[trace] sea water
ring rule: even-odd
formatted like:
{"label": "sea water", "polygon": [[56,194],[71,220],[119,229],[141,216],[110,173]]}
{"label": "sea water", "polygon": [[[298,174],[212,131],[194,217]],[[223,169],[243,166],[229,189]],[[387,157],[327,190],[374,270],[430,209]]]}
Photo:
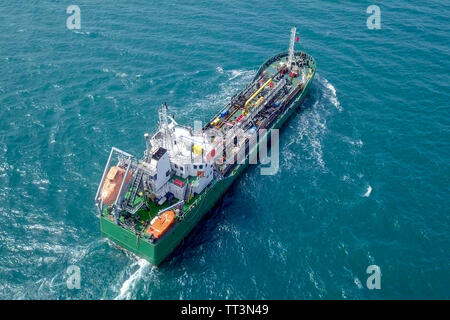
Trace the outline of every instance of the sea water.
{"label": "sea water", "polygon": [[[450,218],[448,206],[450,145],[449,133],[450,7],[446,1],[214,1],[192,0],[155,2],[140,0],[97,1],[73,0],[79,11],[80,29],[68,29],[67,22],[77,12],[68,10],[68,1],[16,1],[0,3],[0,298],[29,299],[319,299],[449,298],[450,275],[449,270]],[[163,265],[157,268],[101,238],[98,216],[93,199],[112,145],[141,157],[145,145],[143,134],[157,129],[157,108],[165,101],[180,124],[193,125],[193,120],[207,121],[250,81],[263,61],[288,48],[290,28],[296,24],[300,40],[295,49],[308,51],[317,61],[317,71],[308,100],[280,132],[280,168],[275,175],[262,176],[258,165],[249,166],[218,205],[199,224]],[[367,267],[378,266],[381,287],[369,289]],[[371,17],[370,5],[379,6],[379,20]],[[79,281],[69,282],[76,275]]]}

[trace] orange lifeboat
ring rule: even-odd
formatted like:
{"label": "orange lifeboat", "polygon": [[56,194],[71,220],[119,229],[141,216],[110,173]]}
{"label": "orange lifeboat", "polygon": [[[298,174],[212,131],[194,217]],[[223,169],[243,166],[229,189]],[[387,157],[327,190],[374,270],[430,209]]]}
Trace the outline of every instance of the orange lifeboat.
{"label": "orange lifeboat", "polygon": [[152,235],[157,239],[167,231],[170,226],[174,223],[175,219],[175,215],[174,211],[170,210],[163,213],[157,217],[153,220],[151,226],[146,230],[147,234]]}
{"label": "orange lifeboat", "polygon": [[[116,199],[118,195],[119,190],[125,174],[126,170],[122,168],[117,166],[110,167],[110,169],[105,179],[101,192],[101,200],[105,205],[109,205],[113,204]],[[129,172],[126,183],[128,183],[131,177],[131,172]]]}

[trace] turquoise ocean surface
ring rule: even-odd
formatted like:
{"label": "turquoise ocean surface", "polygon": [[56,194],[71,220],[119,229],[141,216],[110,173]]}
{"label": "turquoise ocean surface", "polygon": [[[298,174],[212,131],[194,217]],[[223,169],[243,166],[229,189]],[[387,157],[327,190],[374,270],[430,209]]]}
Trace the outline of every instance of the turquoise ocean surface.
{"label": "turquoise ocean surface", "polygon": [[[450,211],[448,206],[450,177],[450,3],[446,1],[245,1],[241,0],[125,1],[59,1],[0,1],[0,299],[420,299],[450,298]],[[207,121],[236,93],[248,83],[264,60],[288,48],[290,27],[297,25],[300,39],[296,47],[314,56],[318,67],[308,100],[280,133],[280,169],[276,175],[260,176],[260,166],[250,166],[216,207],[202,221],[162,266],[157,268],[102,239],[93,199],[112,145],[141,157],[145,144],[142,134],[156,130],[158,105],[166,101],[179,123],[192,125],[194,120]],[[68,30],[66,8],[73,3],[81,8],[81,30]],[[381,290],[368,290],[366,268],[376,264],[381,269]],[[377,4],[381,10],[381,30],[368,30],[366,8]],[[68,290],[66,269],[75,264],[81,271],[81,289]]]}

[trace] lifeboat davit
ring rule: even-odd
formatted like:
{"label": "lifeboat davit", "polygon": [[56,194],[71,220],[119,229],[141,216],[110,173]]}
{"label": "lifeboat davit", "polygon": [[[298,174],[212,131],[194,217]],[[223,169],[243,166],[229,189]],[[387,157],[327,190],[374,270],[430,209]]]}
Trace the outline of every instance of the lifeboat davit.
{"label": "lifeboat davit", "polygon": [[153,235],[153,237],[157,239],[167,231],[170,226],[174,223],[175,219],[175,215],[174,211],[170,210],[169,210],[154,218],[150,227],[146,230],[147,234],[152,235]]}
{"label": "lifeboat davit", "polygon": [[[101,200],[105,205],[109,205],[113,204],[117,197],[121,185],[126,172],[126,169],[116,166],[110,167],[110,169],[105,179],[101,192]],[[126,183],[128,183],[131,177],[131,172],[129,172],[128,177]]]}

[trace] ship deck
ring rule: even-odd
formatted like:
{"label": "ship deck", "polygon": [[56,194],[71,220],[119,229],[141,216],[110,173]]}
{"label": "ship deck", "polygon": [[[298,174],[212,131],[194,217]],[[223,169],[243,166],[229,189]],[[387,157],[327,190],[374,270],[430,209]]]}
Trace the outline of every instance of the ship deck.
{"label": "ship deck", "polygon": [[[287,53],[282,53],[268,60],[258,71],[251,84],[240,93],[234,97],[228,105],[212,118],[205,128],[213,128],[218,129],[221,133],[225,135],[238,124],[241,119],[245,114],[246,110],[244,103],[252,96],[250,95],[259,89],[267,80],[271,79],[270,88],[275,88],[280,81],[285,80],[290,86],[294,90],[300,86],[302,81],[302,77],[291,77],[289,73],[280,74],[280,63],[288,64],[288,58]],[[296,52],[296,61],[294,62],[299,68],[301,74],[309,74],[315,67],[314,62],[309,56],[302,52]],[[252,104],[246,111],[252,113],[252,108],[257,109],[258,105],[256,101],[260,98],[264,99],[272,92],[269,90],[265,90],[253,98]],[[228,112],[227,116],[221,117],[221,114]],[[312,60],[313,65],[309,65]]]}
{"label": "ship deck", "polygon": [[[288,58],[286,53],[282,53],[270,59],[261,66],[250,85],[240,92],[241,100],[232,99],[230,103],[220,112],[213,119],[217,118],[223,111],[228,110],[229,114],[213,126],[220,130],[225,134],[238,123],[241,118],[249,115],[245,113],[246,109],[244,103],[265,83],[271,78],[274,84],[270,87],[276,88],[277,84],[284,80],[289,83],[290,92],[283,92],[282,97],[288,96],[301,86],[302,77],[291,77],[288,73],[280,74],[279,68],[280,62],[287,63]],[[167,208],[181,200],[174,197],[171,202],[167,201],[163,205],[158,205],[151,201],[147,201],[144,195],[141,193],[136,195],[133,205],[134,208],[142,202],[146,203],[133,216],[125,217],[122,215],[119,220],[122,227],[142,236],[146,238],[145,231],[150,224],[151,220]],[[199,194],[194,194],[191,198],[184,202],[182,209],[183,215],[188,215],[195,206],[200,203],[214,185],[214,181]],[[300,70],[306,74],[314,70],[315,66],[314,60],[312,60],[313,65],[309,65],[311,61],[303,65],[299,65]],[[102,216],[114,222],[114,216],[110,207],[105,207],[102,212]],[[184,182],[192,183],[197,177],[184,178],[174,175],[172,179],[178,179]],[[255,96],[254,100],[264,97],[270,96],[271,90],[268,90],[263,93]],[[256,120],[266,117],[268,115],[256,116],[253,114],[255,125],[259,126]],[[256,110],[258,106],[253,106],[246,110],[249,111]],[[178,216],[173,227],[180,223]],[[129,197],[130,190],[128,190],[125,199]],[[305,54],[300,52],[295,55],[300,56]],[[273,108],[268,108],[270,112],[273,112]],[[209,123],[205,128],[212,127]],[[310,58],[306,54],[305,58]]]}
{"label": "ship deck", "polygon": [[[174,197],[171,202],[167,201],[163,205],[158,205],[151,201],[146,201],[145,203],[145,207],[143,207],[137,211],[133,219],[127,219],[121,216],[120,221],[122,224],[122,226],[134,231],[137,233],[142,233],[149,226],[149,222],[158,215],[159,212],[163,211],[167,208],[181,200]],[[196,194],[187,201],[184,202],[183,206],[182,211],[186,214],[199,202],[204,194],[204,191],[200,194]],[[114,221],[114,215],[110,212],[109,207],[105,207],[101,215],[113,221]],[[145,201],[145,198],[143,195],[137,195],[133,205],[136,206],[141,202]],[[186,181],[187,179],[182,178],[178,176],[174,175],[171,179],[175,179],[175,178]],[[196,179],[194,177],[188,180]]]}

